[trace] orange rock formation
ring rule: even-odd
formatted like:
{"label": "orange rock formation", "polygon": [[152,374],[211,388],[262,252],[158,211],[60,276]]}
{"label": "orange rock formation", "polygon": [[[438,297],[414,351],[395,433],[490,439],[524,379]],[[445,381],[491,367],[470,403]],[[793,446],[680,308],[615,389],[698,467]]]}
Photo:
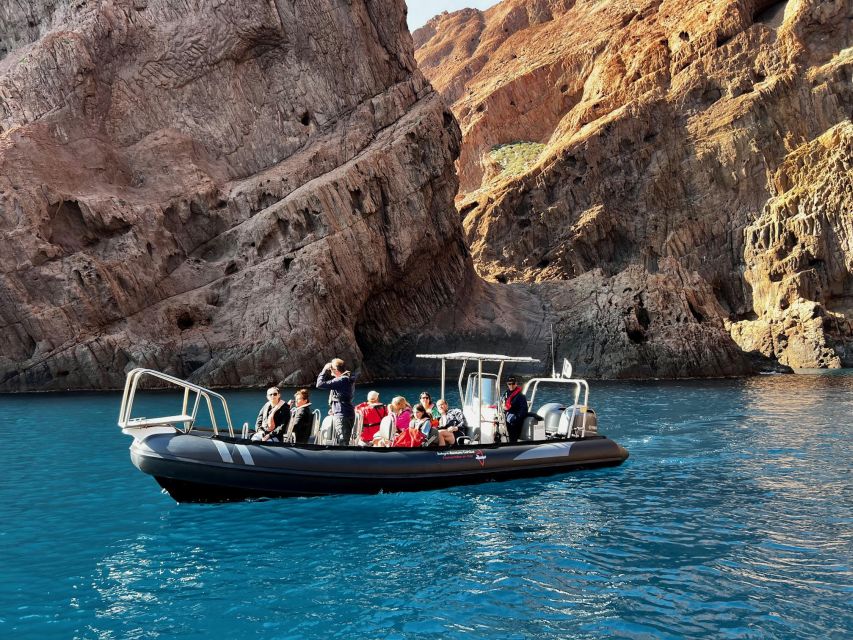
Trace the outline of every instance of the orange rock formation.
{"label": "orange rock formation", "polygon": [[[451,104],[463,131],[457,203],[479,274],[496,281],[542,283],[535,291],[553,306],[564,342],[599,375],[678,374],[677,353],[687,363],[681,373],[702,373],[701,363],[727,353],[717,370],[732,372],[732,348],[762,354],[794,367],[853,367],[853,164],[851,138],[853,96],[853,3],[842,0],[612,1],[506,0],[486,11],[467,10],[438,16],[414,34],[418,64]],[[605,366],[589,343],[603,340],[625,358]],[[643,311],[612,295],[620,286],[636,297]],[[628,341],[619,336],[620,313]],[[603,312],[601,300],[619,311]],[[560,311],[564,300],[576,301]]]}

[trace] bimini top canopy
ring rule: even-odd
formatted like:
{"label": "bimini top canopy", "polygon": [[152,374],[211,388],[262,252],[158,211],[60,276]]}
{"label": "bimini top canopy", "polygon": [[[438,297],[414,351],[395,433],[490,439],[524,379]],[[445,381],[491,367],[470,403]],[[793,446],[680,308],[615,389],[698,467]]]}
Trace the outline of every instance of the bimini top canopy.
{"label": "bimini top canopy", "polygon": [[468,352],[457,352],[459,353],[439,354],[416,354],[417,358],[431,359],[454,360],[460,361],[469,360],[476,360],[488,362],[502,362],[533,363],[541,362],[539,360],[532,357],[510,356],[495,354],[480,354]]}
{"label": "bimini top canopy", "polygon": [[[477,362],[477,370],[476,377],[479,390],[476,397],[483,397],[484,375],[495,378],[496,389],[500,387],[501,377],[505,363],[523,363],[527,364],[540,363],[538,359],[528,357],[493,354],[481,354],[469,352],[458,352],[443,354],[416,354],[417,358],[441,360],[441,398],[445,397],[446,377],[446,361],[459,361],[463,362],[459,376],[458,382],[459,398],[465,403],[466,394],[462,387],[466,366],[469,361]],[[487,363],[499,363],[497,374],[484,374],[482,364]],[[481,423],[482,409],[478,404],[478,416],[477,423]]]}

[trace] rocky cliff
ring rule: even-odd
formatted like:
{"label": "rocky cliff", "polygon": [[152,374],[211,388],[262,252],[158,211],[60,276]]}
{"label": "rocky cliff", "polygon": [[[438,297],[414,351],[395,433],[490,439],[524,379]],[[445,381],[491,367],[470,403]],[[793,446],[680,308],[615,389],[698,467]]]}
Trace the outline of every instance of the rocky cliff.
{"label": "rocky cliff", "polygon": [[417,67],[402,0],[256,0],[189,3],[178,0],[44,0],[0,6],[0,363],[0,390],[117,387],[133,366],[147,366],[216,386],[307,382],[330,356],[343,356],[370,377],[436,373],[412,360],[415,352],[463,349],[547,356],[549,324],[557,325],[558,349],[586,376],[620,377],[721,375],[752,372],[755,353],[792,364],[839,365],[851,358],[850,86],[850,2],[731,3],[508,1],[485,13],[470,11],[440,17],[415,35],[421,66],[452,103],[463,131]]}
{"label": "rocky cliff", "polygon": [[452,105],[464,135],[458,165],[461,190],[457,202],[479,274],[494,282],[527,283],[560,327],[561,341],[590,375],[696,375],[744,371],[750,354],[797,367],[853,366],[853,164],[851,138],[853,102],[853,2],[846,0],[609,1],[505,0],[486,12],[468,10],[438,16],[414,35],[418,65]]}
{"label": "rocky cliff", "polygon": [[213,385],[241,385],[312,380],[322,363],[336,354],[368,370],[388,368],[390,344],[414,344],[428,318],[414,296],[451,308],[462,287],[479,291],[452,201],[458,187],[452,163],[458,153],[459,129],[440,97],[416,70],[403,0],[292,0],[188,3],[180,0],[46,1],[4,4],[0,11],[0,283],[0,390],[117,387],[132,366],[148,366]]}

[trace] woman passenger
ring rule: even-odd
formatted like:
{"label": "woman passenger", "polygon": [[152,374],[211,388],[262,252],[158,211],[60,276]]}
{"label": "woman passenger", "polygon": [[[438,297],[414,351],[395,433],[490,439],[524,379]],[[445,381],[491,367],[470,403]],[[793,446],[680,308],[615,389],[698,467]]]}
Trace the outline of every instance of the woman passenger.
{"label": "woman passenger", "polygon": [[403,431],[408,428],[412,418],[412,410],[411,406],[403,396],[395,396],[389,406],[390,413],[394,415],[396,428],[398,432]]}
{"label": "woman passenger", "polygon": [[425,407],[421,404],[416,404],[413,410],[413,416],[410,423],[409,428],[420,432],[425,440],[429,437],[432,428],[430,415]]}
{"label": "woman passenger", "polygon": [[281,400],[279,387],[270,387],[267,391],[268,400],[260,410],[256,423],[256,432],[252,437],[252,441],[268,442],[271,438],[281,442],[282,436],[286,431],[290,420],[290,407]]}
{"label": "woman passenger", "polygon": [[434,422],[433,426],[437,426],[437,422],[440,417],[439,411],[428,392],[425,391],[420,394],[420,403],[425,409],[427,413]]}
{"label": "woman passenger", "polygon": [[381,430],[378,430],[373,439],[373,446],[390,446],[399,433],[408,429],[412,414],[411,408],[407,400],[401,396],[395,396],[387,406],[388,414],[391,418],[394,426],[393,432],[389,434],[389,438],[382,437]]}
{"label": "woman passenger", "polygon": [[312,431],[314,417],[312,411],[308,389],[303,388],[296,391],[294,395],[294,402],[290,405],[291,419],[294,425],[293,431],[296,443],[307,443]]}

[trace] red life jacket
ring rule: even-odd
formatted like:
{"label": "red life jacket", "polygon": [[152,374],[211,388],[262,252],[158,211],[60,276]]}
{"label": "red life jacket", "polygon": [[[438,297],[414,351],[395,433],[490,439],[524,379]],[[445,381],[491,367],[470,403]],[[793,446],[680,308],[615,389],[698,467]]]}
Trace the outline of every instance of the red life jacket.
{"label": "red life jacket", "polygon": [[512,402],[517,395],[521,393],[521,387],[517,386],[512,393],[508,394],[507,398],[505,399],[505,403],[504,407],[506,411],[511,410]]}
{"label": "red life jacket", "polygon": [[418,430],[414,429],[406,429],[395,438],[392,444],[393,447],[420,447],[425,436]]}
{"label": "red life jacket", "polygon": [[360,404],[356,407],[356,411],[363,416],[363,426],[361,435],[361,439],[365,442],[371,442],[374,436],[378,431],[382,418],[388,414],[386,406],[382,403],[378,403],[374,405],[365,402]]}

